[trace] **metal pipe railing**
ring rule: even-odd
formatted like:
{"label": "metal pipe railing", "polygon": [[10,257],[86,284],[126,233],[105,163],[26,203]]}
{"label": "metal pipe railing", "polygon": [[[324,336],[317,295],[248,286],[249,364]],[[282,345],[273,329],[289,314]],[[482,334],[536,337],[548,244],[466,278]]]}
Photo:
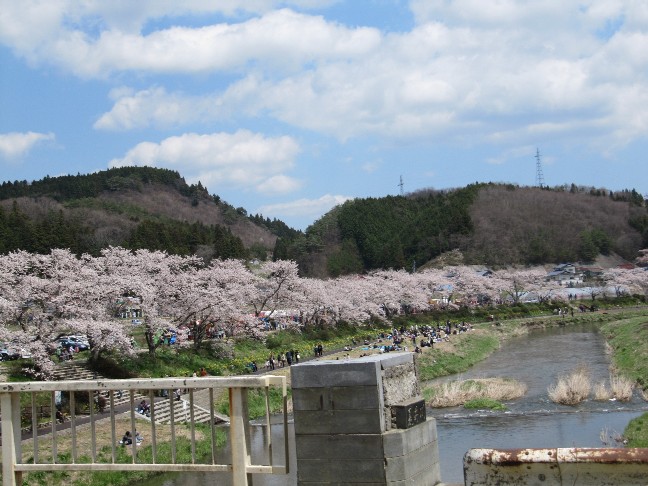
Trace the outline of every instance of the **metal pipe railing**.
{"label": "metal pipe railing", "polygon": [[[284,422],[287,418],[287,393],[286,378],[282,376],[262,375],[263,376],[103,380],[0,383],[0,401],[2,444],[2,486],[21,484],[23,472],[46,471],[168,471],[232,472],[234,485],[248,485],[248,474],[287,474],[289,461],[287,427],[284,423],[284,447],[286,455],[284,465],[274,465],[271,438],[265,444],[269,464],[252,464],[250,445],[248,394],[249,389],[260,389],[265,396],[265,426],[270,428],[270,411],[268,396],[270,387],[279,387],[282,393]],[[215,389],[227,389],[229,400],[229,439],[231,455],[229,463],[217,464],[216,437],[216,412],[214,408],[214,393]],[[208,394],[209,410],[204,411],[208,414],[209,431],[207,437],[211,445],[211,452],[206,463],[200,463],[196,450],[197,437],[196,393],[202,389]],[[151,435],[150,460],[145,460],[136,436],[137,423],[147,419],[136,414],[135,395],[137,391],[150,400],[150,431]],[[33,450],[31,459],[24,460],[22,448],[20,399],[22,394],[30,395],[32,439]],[[71,442],[69,456],[63,453],[61,435],[68,426],[57,421],[57,392],[66,393],[70,409],[69,433]],[[130,462],[122,463],[118,452],[117,417],[123,414],[133,433],[130,448]],[[188,463],[179,463],[176,445],[179,421],[187,423],[189,441],[190,459]],[[167,416],[170,436],[170,462],[160,457],[160,442],[158,434],[162,426],[157,421],[160,416]],[[50,401],[51,424],[45,428],[38,429],[37,398]],[[101,440],[97,436],[97,422],[110,420],[108,436],[110,443],[109,453],[97,454]],[[173,390],[184,389],[189,393],[189,402],[183,402],[183,414],[177,413]],[[125,392],[129,395],[127,404],[117,405],[116,396],[120,398]],[[88,399],[88,414],[77,413],[77,409]],[[51,435],[51,452],[47,461],[46,447],[47,435]],[[155,400],[155,393],[166,391],[167,400]],[[100,402],[107,405],[109,416],[105,417]],[[95,411],[95,398],[99,410]],[[268,428],[267,438],[272,434]]]}

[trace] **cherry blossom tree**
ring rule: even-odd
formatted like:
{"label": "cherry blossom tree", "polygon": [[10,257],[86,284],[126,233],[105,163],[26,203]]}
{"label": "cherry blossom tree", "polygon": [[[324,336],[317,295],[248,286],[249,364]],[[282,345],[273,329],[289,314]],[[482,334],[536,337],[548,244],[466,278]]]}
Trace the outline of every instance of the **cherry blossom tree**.
{"label": "cherry blossom tree", "polygon": [[300,279],[298,275],[298,267],[296,262],[280,260],[276,261],[264,262],[255,277],[255,281],[253,286],[247,287],[246,297],[247,303],[252,309],[255,315],[259,316],[262,311],[269,311],[271,315],[278,309],[289,309],[294,301],[298,299],[298,295],[302,290]]}
{"label": "cherry blossom tree", "polygon": [[[54,366],[51,357],[57,345],[56,338],[62,334],[83,334],[93,338],[98,353],[113,343],[118,346],[124,336],[107,315],[104,294],[105,288],[102,284],[89,256],[78,258],[66,250],[52,250],[49,255],[33,255],[21,251],[0,257],[0,293],[4,296],[0,312],[0,331],[3,339],[8,340],[21,347],[31,354],[34,365],[34,373],[44,377],[51,375]],[[112,337],[110,342],[98,339],[100,335]]]}
{"label": "cherry blossom tree", "polygon": [[621,292],[626,291],[633,293],[638,293],[648,297],[648,271],[644,268],[635,268],[633,269],[610,269],[605,272],[603,278],[616,289],[620,289]]}
{"label": "cherry blossom tree", "polygon": [[514,304],[519,303],[521,298],[527,294],[535,291],[541,287],[543,282],[546,278],[546,272],[540,268],[532,268],[520,270],[502,270],[495,273],[495,277],[501,284],[503,292]]}

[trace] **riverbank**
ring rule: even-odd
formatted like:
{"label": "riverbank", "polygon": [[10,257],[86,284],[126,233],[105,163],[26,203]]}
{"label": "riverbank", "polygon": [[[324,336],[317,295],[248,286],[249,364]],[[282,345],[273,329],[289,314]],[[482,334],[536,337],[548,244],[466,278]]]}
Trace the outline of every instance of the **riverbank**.
{"label": "riverbank", "polygon": [[[610,322],[611,328],[616,328],[616,322],[628,320],[633,323],[643,322],[648,314],[648,309],[612,309],[596,313],[579,313],[572,316],[544,316],[535,318],[519,319],[476,325],[473,331],[451,336],[451,341],[436,344],[433,349],[425,348],[425,352],[418,357],[419,375],[422,382],[445,376],[463,373],[495,352],[511,339],[522,336],[534,330],[556,327],[566,327],[582,325],[594,325],[600,328]],[[639,356],[633,363],[635,370],[634,374],[624,373],[635,382],[641,383],[642,378],[648,376],[645,369],[647,361],[648,350],[634,354],[629,352],[626,362],[633,356]],[[438,396],[446,390],[440,384],[432,388],[424,386],[424,395],[428,400],[435,396],[435,406],[446,406],[445,403],[455,404],[455,398],[450,394],[446,397]],[[629,329],[628,333],[636,336],[636,332]],[[636,351],[636,344],[632,349]],[[493,398],[485,394],[487,398]]]}
{"label": "riverbank", "polygon": [[648,315],[648,309],[620,309],[602,312],[577,314],[573,317],[545,316],[517,319],[476,324],[470,332],[452,335],[450,341],[435,344],[433,348],[426,348],[418,359],[419,379],[424,382],[436,378],[464,372],[496,351],[506,342],[534,330],[555,327],[588,324],[600,325],[606,322],[627,318],[638,315],[643,316]]}
{"label": "riverbank", "polygon": [[[645,399],[648,400],[648,315],[644,315],[621,320],[603,325],[601,329],[605,334],[612,356],[613,363],[618,373],[630,378],[638,384]],[[623,435],[627,439],[629,447],[648,447],[648,412],[630,422],[626,428]]]}

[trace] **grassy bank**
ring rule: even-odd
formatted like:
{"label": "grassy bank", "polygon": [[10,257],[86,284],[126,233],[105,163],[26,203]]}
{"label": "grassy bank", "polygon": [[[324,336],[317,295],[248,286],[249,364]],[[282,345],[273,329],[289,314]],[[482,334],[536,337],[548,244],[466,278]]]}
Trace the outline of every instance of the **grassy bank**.
{"label": "grassy bank", "polygon": [[442,376],[464,372],[478,362],[484,359],[500,347],[500,339],[496,334],[482,330],[476,330],[471,332],[453,336],[450,345],[442,349],[437,348],[428,350],[418,359],[419,373],[420,380],[427,381]]}
{"label": "grassy bank", "polygon": [[[618,373],[630,378],[642,388],[644,397],[648,397],[648,316],[639,316],[605,324],[602,328],[612,353],[612,360]],[[624,432],[624,436],[628,441],[628,447],[648,447],[648,412],[630,421]]]}
{"label": "grassy bank", "polygon": [[642,389],[648,389],[648,316],[638,316],[604,324],[601,328],[611,349],[613,362],[619,373],[633,379]]}
{"label": "grassy bank", "polygon": [[[498,320],[494,323],[478,323],[471,332],[451,336],[449,343],[436,344],[434,349],[427,349],[419,359],[419,376],[421,380],[425,381],[439,377],[463,372],[484,359],[499,348],[504,342],[534,330],[560,326],[587,325],[604,325],[608,322],[613,328],[615,322],[629,320],[633,321],[646,322],[647,309],[622,309],[592,313],[577,313],[572,317],[545,316],[530,318],[521,318],[506,320]],[[644,361],[643,366],[637,362],[637,376],[648,377],[647,373],[641,370],[648,368],[648,363]],[[643,355],[648,356],[648,352]]]}
{"label": "grassy bank", "polygon": [[624,432],[624,437],[628,440],[627,447],[640,447],[644,448],[648,447],[648,413],[646,413],[630,421]]}
{"label": "grassy bank", "polygon": [[[55,486],[59,485],[84,486],[90,484],[94,486],[127,486],[135,482],[153,478],[162,474],[158,472],[136,472],[104,471],[93,473],[82,471],[72,472],[36,472],[24,474],[22,485]],[[109,419],[95,422],[96,438],[97,462],[110,463],[112,455],[112,444],[111,425]],[[211,436],[208,425],[196,424],[196,433],[195,454],[197,463],[211,463]],[[176,462],[181,463],[191,463],[192,459],[191,450],[190,427],[177,423],[175,432],[176,436]],[[171,431],[169,426],[156,425],[157,451],[157,463],[171,462]],[[78,432],[76,446],[79,453],[76,463],[90,463],[91,459],[88,453],[91,449],[89,424],[76,427]],[[144,441],[137,449],[137,454],[141,461],[150,463],[152,459],[151,434],[150,422],[138,420],[137,428],[142,434]],[[57,463],[71,463],[72,438],[69,429],[57,433]],[[39,458],[40,462],[52,460],[52,441],[39,441]],[[116,463],[128,463],[132,462],[131,447],[118,446]],[[131,428],[130,418],[119,415],[116,419],[116,427],[120,434]],[[22,446],[23,456],[28,462],[33,459],[33,442],[25,441]],[[216,446],[221,448],[227,440],[225,430],[216,429]]]}
{"label": "grassy bank", "polygon": [[192,347],[165,346],[158,349],[154,357],[146,353],[138,354],[137,359],[113,355],[102,361],[98,370],[109,377],[123,377],[132,376],[145,377],[188,376],[204,367],[210,375],[215,376],[244,374],[250,372],[250,363],[255,361],[259,369],[263,368],[266,361],[271,354],[276,358],[278,354],[293,350],[298,351],[302,359],[313,355],[313,347],[322,343],[325,352],[331,349],[338,349],[351,344],[352,340],[361,341],[366,338],[373,339],[385,327],[371,326],[354,326],[347,325],[332,329],[321,329],[302,332],[287,330],[270,332],[264,341],[248,338],[230,339],[226,341],[213,341],[205,343],[203,347],[197,350]]}

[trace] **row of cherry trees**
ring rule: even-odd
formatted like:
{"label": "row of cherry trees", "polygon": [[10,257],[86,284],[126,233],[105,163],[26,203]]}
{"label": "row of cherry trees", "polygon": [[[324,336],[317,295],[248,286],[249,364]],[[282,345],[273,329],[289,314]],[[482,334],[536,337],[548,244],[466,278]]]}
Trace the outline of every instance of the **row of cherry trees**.
{"label": "row of cherry trees", "polygon": [[[54,250],[48,255],[15,252],[0,256],[0,341],[21,347],[32,355],[38,373],[47,376],[53,371],[52,355],[56,338],[61,334],[86,334],[92,347],[91,360],[110,348],[131,354],[130,321],[116,318],[131,299],[137,300],[142,310],[144,330],[149,353],[154,354],[160,343],[158,338],[162,329],[184,325],[190,326],[196,347],[205,339],[208,328],[215,327],[231,335],[245,334],[262,337],[258,317],[263,311],[289,310],[285,325],[334,326],[341,321],[362,323],[371,318],[387,319],[402,313],[424,311],[430,307],[432,298],[469,305],[483,299],[517,302],[528,292],[534,292],[541,301],[556,298],[557,284],[545,282],[546,272],[541,269],[495,272],[489,276],[483,276],[470,267],[454,267],[411,274],[404,271],[379,271],[366,275],[347,276],[332,280],[300,279],[296,263],[289,261],[266,262],[257,270],[251,271],[239,260],[215,260],[206,266],[198,257],[185,257],[144,250],[132,251],[121,248],[106,248],[98,258],[86,255],[79,258],[67,250]],[[643,269],[611,271],[605,278],[614,283],[618,292],[627,290],[648,292],[648,275]]]}

